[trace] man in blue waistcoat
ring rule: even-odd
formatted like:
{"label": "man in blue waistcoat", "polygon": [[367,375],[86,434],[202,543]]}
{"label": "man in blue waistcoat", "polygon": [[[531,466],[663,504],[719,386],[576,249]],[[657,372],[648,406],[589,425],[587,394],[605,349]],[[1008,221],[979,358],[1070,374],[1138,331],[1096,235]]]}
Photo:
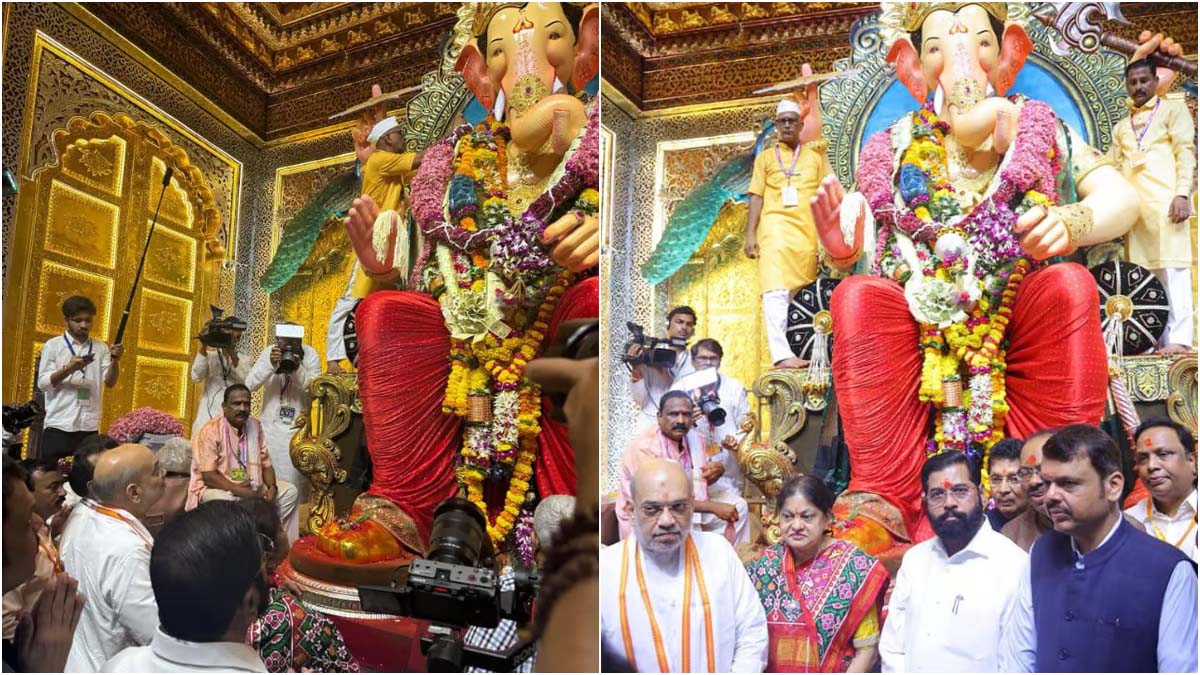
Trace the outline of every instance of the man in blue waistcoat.
{"label": "man in blue waistcoat", "polygon": [[1036,539],[1019,583],[1017,605],[1002,637],[1000,671],[1011,672],[1197,672],[1197,576],[1195,564],[1179,550],[1137,530],[1122,518],[1119,506],[1124,484],[1118,449],[1110,437],[1093,426],[1072,425],[1056,433],[1045,444],[1040,474],[1047,486],[1044,501],[1055,528]]}

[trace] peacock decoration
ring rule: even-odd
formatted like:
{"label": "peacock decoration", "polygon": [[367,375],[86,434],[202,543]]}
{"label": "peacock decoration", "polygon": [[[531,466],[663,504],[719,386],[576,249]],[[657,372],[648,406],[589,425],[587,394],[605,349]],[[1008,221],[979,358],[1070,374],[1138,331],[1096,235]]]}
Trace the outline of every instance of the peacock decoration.
{"label": "peacock decoration", "polygon": [[271,293],[282,287],[296,275],[314,252],[317,242],[323,232],[327,232],[326,238],[340,227],[340,222],[345,216],[360,191],[361,179],[357,168],[336,177],[289,220],[285,223],[278,247],[272,260],[259,280],[260,286],[264,292]]}

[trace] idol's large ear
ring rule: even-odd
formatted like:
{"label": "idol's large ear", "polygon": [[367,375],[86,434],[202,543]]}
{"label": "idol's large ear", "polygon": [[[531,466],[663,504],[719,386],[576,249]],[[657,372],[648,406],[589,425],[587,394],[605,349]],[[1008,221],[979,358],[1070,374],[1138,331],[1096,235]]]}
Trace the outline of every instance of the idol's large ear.
{"label": "idol's large ear", "polygon": [[467,87],[486,110],[490,111],[494,108],[496,93],[495,88],[489,77],[485,59],[474,43],[467,43],[462,49],[455,65],[455,70],[463,75]]}
{"label": "idol's large ear", "polygon": [[901,37],[896,39],[887,56],[886,61],[895,65],[897,77],[919,104],[924,104],[929,92],[929,86],[922,71],[919,57],[911,41],[906,37]]}
{"label": "idol's large ear", "polygon": [[1009,23],[1005,28],[997,67],[993,77],[992,85],[998,95],[1003,97],[1013,85],[1018,73],[1025,63],[1029,53],[1033,50],[1034,45],[1023,27],[1016,23]]}
{"label": "idol's large ear", "polygon": [[582,89],[596,74],[599,68],[600,22],[599,7],[595,3],[585,8],[579,24],[576,46],[576,52],[571,83],[576,90]]}

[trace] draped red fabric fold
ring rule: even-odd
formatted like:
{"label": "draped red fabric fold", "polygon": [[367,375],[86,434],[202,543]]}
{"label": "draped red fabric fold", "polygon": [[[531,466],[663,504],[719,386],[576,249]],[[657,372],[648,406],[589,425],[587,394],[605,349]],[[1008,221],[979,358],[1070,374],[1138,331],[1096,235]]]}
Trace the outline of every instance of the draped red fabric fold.
{"label": "draped red fabric fold", "polygon": [[450,340],[438,302],[426,294],[402,291],[377,291],[364,298],[355,315],[359,334],[358,380],[365,430],[373,466],[373,481],[369,493],[386,498],[401,506],[414,520],[423,539],[427,539],[435,505],[457,492],[453,464],[460,445],[460,419],[441,410],[448,376]]}
{"label": "draped red fabric fold", "polygon": [[[833,374],[851,459],[852,478],[848,489],[874,492],[899,507],[914,542],[933,536],[921,504],[920,470],[930,429],[931,408],[917,399],[922,358],[918,343],[918,327],[908,310],[901,285],[888,279],[854,276],[839,284],[831,301],[835,324]],[[1101,334],[1097,287],[1089,272],[1078,264],[1055,264],[1031,274],[1019,288],[1008,333],[1006,391],[1010,411],[1006,419],[1006,435],[1026,437],[1043,428],[1079,423],[1098,424],[1104,411],[1107,361]]]}
{"label": "draped red fabric fold", "polygon": [[[542,433],[539,437],[539,459],[534,469],[540,496],[544,497],[556,494],[575,494],[576,484],[575,459],[574,452],[568,443],[566,426],[552,419],[548,414],[552,406],[548,398],[543,397]],[[570,286],[560,301],[551,320],[543,349],[554,340],[559,325],[563,322],[575,319],[599,317],[599,277],[590,277]]]}

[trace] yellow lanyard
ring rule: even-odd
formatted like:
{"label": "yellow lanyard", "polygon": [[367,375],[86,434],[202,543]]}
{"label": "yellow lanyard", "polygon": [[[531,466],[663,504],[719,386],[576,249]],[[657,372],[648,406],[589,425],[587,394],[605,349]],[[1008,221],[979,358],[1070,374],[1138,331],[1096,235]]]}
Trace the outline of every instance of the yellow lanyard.
{"label": "yellow lanyard", "polygon": [[[696,575],[700,591],[704,615],[707,667],[706,672],[715,672],[715,653],[711,605],[693,541],[689,536],[685,543],[685,587],[682,617],[682,651],[681,672],[690,672],[690,607],[692,587],[692,574]],[[660,672],[671,672],[661,634],[647,590],[641,561],[635,544],[633,553],[639,589],[648,617]],[[623,553],[619,591],[619,605],[621,632],[627,660],[636,672],[637,668],[629,622],[626,600],[628,573],[628,549],[630,540],[626,539]]]}
{"label": "yellow lanyard", "polygon": [[[1151,526],[1157,538],[1164,542],[1168,541],[1164,532],[1153,522],[1152,515],[1152,498],[1148,498],[1147,501],[1146,513],[1147,521]],[[1197,525],[1197,514],[1194,512],[1192,521],[1185,533],[1173,544],[1175,548],[1180,548],[1183,543],[1192,532]]]}

